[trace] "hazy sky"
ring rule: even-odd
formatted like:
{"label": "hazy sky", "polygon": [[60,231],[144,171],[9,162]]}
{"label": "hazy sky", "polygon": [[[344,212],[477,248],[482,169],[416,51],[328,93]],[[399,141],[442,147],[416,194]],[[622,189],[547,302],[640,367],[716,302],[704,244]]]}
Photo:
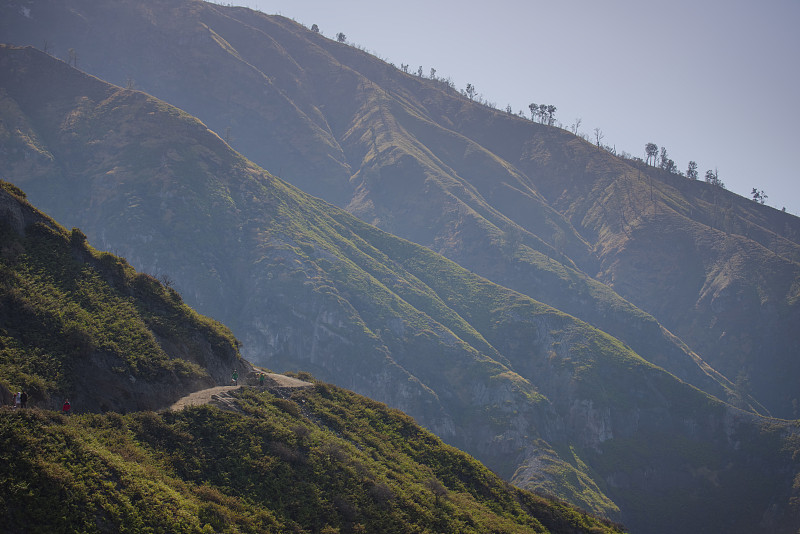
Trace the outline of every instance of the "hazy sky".
{"label": "hazy sky", "polygon": [[647,141],[666,147],[669,156],[684,173],[689,160],[697,161],[701,179],[707,169],[716,169],[729,190],[748,197],[753,186],[766,192],[768,205],[800,215],[800,174],[796,162],[800,157],[800,103],[797,86],[800,76],[800,0],[683,0],[664,2],[621,0],[555,0],[549,1],[497,0],[479,3],[450,0],[409,0],[389,2],[369,0],[229,0],[236,5],[244,5],[271,14],[280,14],[309,26],[316,23],[324,35],[331,37],[342,31],[349,41],[396,65],[408,63],[412,72],[422,65],[426,77],[434,67],[437,77],[451,78],[459,90],[471,82],[482,97],[503,110],[509,103],[515,112],[528,109],[530,102],[557,105],[556,119],[567,126],[581,118],[580,130],[594,138],[595,127],[603,131],[603,143],[642,158]]}

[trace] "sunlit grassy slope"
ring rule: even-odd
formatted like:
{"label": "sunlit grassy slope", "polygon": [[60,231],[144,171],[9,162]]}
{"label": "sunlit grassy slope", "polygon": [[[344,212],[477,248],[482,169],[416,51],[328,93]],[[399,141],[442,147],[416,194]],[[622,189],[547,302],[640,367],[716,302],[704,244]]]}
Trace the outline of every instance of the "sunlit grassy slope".
{"label": "sunlit grassy slope", "polygon": [[153,413],[90,415],[67,418],[50,412],[24,411],[0,416],[0,441],[7,456],[0,470],[4,491],[0,499],[4,528],[11,532],[31,529],[52,531],[287,532],[588,532],[620,532],[621,528],[560,503],[512,487],[468,456],[448,446],[401,413],[347,391],[320,383],[315,388],[277,396],[266,392],[244,391],[237,395],[234,414],[211,407],[196,407],[177,413]]}
{"label": "sunlit grassy slope", "polygon": [[233,367],[240,367],[236,341],[228,329],[190,309],[175,291],[165,287],[151,275],[137,273],[123,258],[91,249],[79,228],[69,232],[28,204],[21,189],[1,181],[0,202],[4,209],[0,221],[0,304],[0,382],[7,392],[28,391],[30,406],[56,408],[68,396],[77,412],[114,410],[121,411],[162,407],[189,391],[224,380]]}

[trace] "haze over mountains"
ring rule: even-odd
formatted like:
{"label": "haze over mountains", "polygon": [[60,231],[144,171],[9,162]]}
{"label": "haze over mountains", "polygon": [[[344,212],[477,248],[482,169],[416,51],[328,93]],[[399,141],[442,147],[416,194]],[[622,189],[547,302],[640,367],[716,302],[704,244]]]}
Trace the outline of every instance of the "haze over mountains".
{"label": "haze over mountains", "polygon": [[[119,252],[138,268],[171,278],[189,303],[232,327],[249,359],[277,370],[300,369],[398,407],[519,486],[543,489],[647,533],[682,528],[742,531],[796,526],[797,512],[790,504],[794,463],[781,451],[794,426],[754,415],[793,417],[798,393],[798,219],[709,185],[669,174],[637,161],[622,160],[564,131],[480,106],[437,81],[405,74],[356,49],[326,39],[284,18],[196,2],[144,2],[4,3],[0,32],[13,43],[72,48],[80,68],[109,81],[138,87],[200,118],[203,123],[145,94],[114,88],[34,50],[3,49],[1,173],[62,224],[79,227],[99,246]],[[386,234],[281,181],[230,150],[221,137],[246,157],[302,189],[405,239]],[[749,503],[732,517],[721,513],[733,503]]]}
{"label": "haze over mountains", "polygon": [[[743,372],[761,403],[774,415],[792,418],[800,384],[785,377],[797,376],[797,338],[790,329],[799,320],[796,303],[799,219],[706,185],[616,158],[565,132],[476,105],[434,81],[407,75],[358,50],[317,35],[288,20],[239,9],[200,4],[160,3],[145,7],[127,3],[116,6],[47,4],[38,2],[29,18],[12,8],[2,30],[11,42],[73,49],[84,69],[121,86],[133,79],[135,85],[194,114],[246,156],[309,193],[325,199],[390,232],[429,247],[477,273],[592,322],[608,320],[605,312],[593,315],[553,278],[605,282],[625,299],[650,314],[732,381]],[[541,267],[544,255],[562,263],[558,268]],[[258,360],[260,348],[246,343],[245,354]],[[751,273],[770,273],[768,283]],[[504,235],[512,246],[501,252]],[[547,274],[568,268],[564,277]],[[100,241],[116,248],[125,244]]]}
{"label": "haze over mountains", "polygon": [[[186,307],[179,294],[110,253],[94,251],[78,228],[69,232],[26,202],[24,191],[0,180],[0,398],[0,442],[2,446],[0,514],[3,532],[324,532],[593,532],[620,532],[618,526],[557,502],[512,487],[466,454],[449,447],[397,410],[329,385],[273,375],[264,382],[256,379],[249,364],[241,359],[231,331]],[[8,386],[22,387],[29,393],[27,407],[10,410]],[[187,392],[210,396],[210,406],[185,406],[186,399],[172,403]],[[226,381],[233,367],[240,371],[242,386],[202,388]],[[65,396],[71,400],[74,417],[56,412]]]}

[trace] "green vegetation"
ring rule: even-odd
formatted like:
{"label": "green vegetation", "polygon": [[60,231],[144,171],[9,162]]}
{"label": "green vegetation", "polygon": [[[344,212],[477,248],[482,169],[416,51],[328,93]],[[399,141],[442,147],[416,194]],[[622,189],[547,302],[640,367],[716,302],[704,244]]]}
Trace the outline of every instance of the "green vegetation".
{"label": "green vegetation", "polygon": [[94,251],[86,242],[86,236],[76,227],[70,233],[31,207],[17,187],[0,181],[6,199],[33,215],[22,236],[11,225],[11,219],[0,220],[0,367],[0,385],[11,391],[28,390],[33,405],[49,405],[54,397],[75,396],[79,388],[92,387],[90,374],[108,372],[129,380],[149,383],[174,380],[174,385],[210,380],[205,359],[209,352],[235,360],[237,342],[229,330],[220,324],[199,315],[182,302],[180,295],[149,275],[138,273],[123,259],[108,253]]}
{"label": "green vegetation", "polygon": [[0,414],[0,445],[5,454],[0,470],[0,513],[8,530],[32,529],[53,532],[420,532],[581,532],[592,533],[621,532],[619,527],[556,502],[513,488],[467,455],[448,446],[401,413],[347,391],[322,383],[279,398],[268,392],[242,391],[236,401],[236,412],[225,412],[213,407],[196,407],[179,412],[64,416],[51,412],[32,410]]}

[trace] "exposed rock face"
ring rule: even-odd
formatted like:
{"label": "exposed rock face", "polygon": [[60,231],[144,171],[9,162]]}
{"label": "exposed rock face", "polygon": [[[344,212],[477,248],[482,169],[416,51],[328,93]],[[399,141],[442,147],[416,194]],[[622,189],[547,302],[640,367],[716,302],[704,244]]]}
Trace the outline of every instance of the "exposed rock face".
{"label": "exposed rock face", "polygon": [[601,443],[613,438],[610,406],[599,410],[595,408],[593,400],[584,400],[574,399],[570,408],[569,417],[567,424],[569,428],[574,429],[573,435],[577,436],[582,447],[598,450]]}
{"label": "exposed rock face", "polygon": [[24,236],[27,228],[36,223],[40,223],[53,228],[58,228],[57,223],[46,217],[29,203],[25,201],[25,193],[12,184],[4,182],[4,187],[0,189],[0,223],[4,224],[17,235]]}

